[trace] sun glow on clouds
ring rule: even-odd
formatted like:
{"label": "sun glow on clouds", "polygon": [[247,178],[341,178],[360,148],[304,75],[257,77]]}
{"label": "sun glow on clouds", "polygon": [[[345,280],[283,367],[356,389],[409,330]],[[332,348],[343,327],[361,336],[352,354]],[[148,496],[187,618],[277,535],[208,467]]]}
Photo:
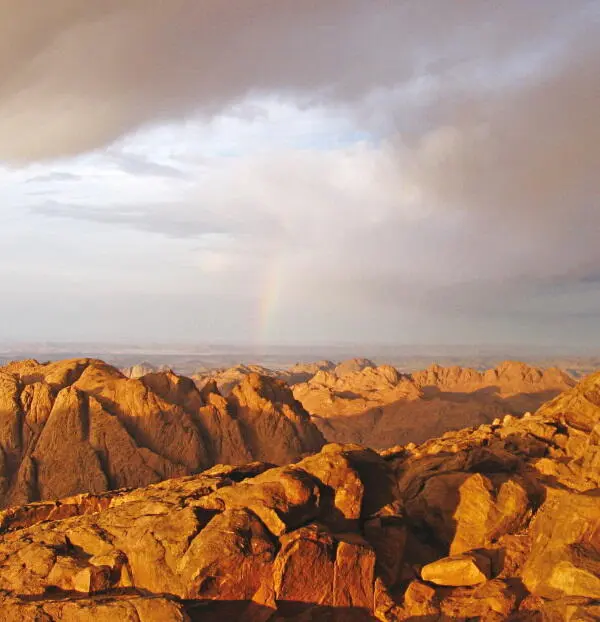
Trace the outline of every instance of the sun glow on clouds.
{"label": "sun glow on clouds", "polygon": [[[248,341],[398,340],[475,341],[525,337],[547,316],[545,339],[555,339],[571,305],[589,310],[598,297],[599,231],[598,36],[593,36],[594,2],[552,0],[542,5],[460,3],[383,3],[377,11],[371,1],[263,2],[248,23],[248,0],[214,4],[205,2],[143,3],[131,0],[86,10],[75,0],[56,0],[62,11],[43,16],[50,35],[13,69],[0,66],[0,84],[8,93],[0,102],[0,156],[7,163],[0,170],[0,280],[7,299],[5,335],[27,339],[107,336],[120,339],[222,339]],[[116,44],[95,57],[93,52],[106,37]],[[23,11],[41,19],[31,0],[23,0]],[[208,33],[203,11],[210,9],[215,28]],[[44,306],[45,321],[37,325],[33,309]],[[30,50],[24,34],[15,50]]]}
{"label": "sun glow on clouds", "polygon": [[[55,235],[59,229],[70,241],[63,250],[71,250],[54,272],[52,285],[68,291],[86,279],[102,292],[110,282],[114,294],[155,289],[163,295],[171,295],[196,278],[193,289],[199,298],[221,297],[220,288],[233,288],[243,303],[255,307],[263,323],[275,314],[276,302],[284,293],[286,279],[294,279],[294,270],[306,270],[315,244],[334,242],[353,219],[373,221],[383,218],[390,206],[375,201],[366,212],[363,201],[374,198],[372,185],[382,171],[376,160],[383,157],[376,138],[354,126],[347,116],[333,109],[302,109],[281,100],[258,100],[239,105],[208,123],[201,119],[158,126],[134,133],[101,150],[73,157],[1,171],[0,188],[10,193],[10,204],[31,215],[47,234]],[[57,248],[52,237],[38,234],[34,228],[28,245],[39,253],[54,256]],[[34,278],[37,262],[33,261],[27,277]],[[73,253],[80,260],[73,264]],[[92,263],[91,256],[102,259]]]}

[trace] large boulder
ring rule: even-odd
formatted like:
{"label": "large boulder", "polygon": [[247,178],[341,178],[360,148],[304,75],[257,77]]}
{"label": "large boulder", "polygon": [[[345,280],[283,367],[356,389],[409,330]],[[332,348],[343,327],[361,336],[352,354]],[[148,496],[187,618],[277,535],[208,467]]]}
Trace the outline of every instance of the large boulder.
{"label": "large boulder", "polygon": [[523,570],[523,582],[532,593],[544,598],[553,599],[568,597],[582,597],[600,600],[600,496],[597,491],[589,494],[573,494],[562,491],[554,491],[540,510],[532,524],[531,533],[533,544],[531,552]]}
{"label": "large boulder", "polygon": [[490,577],[491,572],[490,567],[490,560],[485,556],[473,554],[465,554],[440,559],[423,567],[421,571],[421,576],[423,580],[439,585],[448,586],[469,586],[478,585],[486,582]]}

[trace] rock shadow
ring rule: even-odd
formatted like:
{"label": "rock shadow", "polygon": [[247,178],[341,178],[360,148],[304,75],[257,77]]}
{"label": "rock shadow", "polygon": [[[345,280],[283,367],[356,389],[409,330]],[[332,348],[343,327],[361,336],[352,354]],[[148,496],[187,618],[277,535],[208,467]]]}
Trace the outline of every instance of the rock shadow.
{"label": "rock shadow", "polygon": [[[315,412],[312,419],[328,442],[355,443],[383,449],[394,445],[412,442],[419,444],[447,432],[490,423],[496,418],[508,414],[519,417],[528,412],[533,412],[562,392],[558,390],[546,390],[538,392],[523,392],[508,396],[499,395],[499,386],[486,387],[470,392],[446,392],[434,386],[427,386],[423,388],[424,397],[420,400],[408,400],[404,398],[365,410],[356,414],[322,417]],[[461,409],[461,405],[468,405],[468,410]],[[397,427],[393,422],[397,416]]]}

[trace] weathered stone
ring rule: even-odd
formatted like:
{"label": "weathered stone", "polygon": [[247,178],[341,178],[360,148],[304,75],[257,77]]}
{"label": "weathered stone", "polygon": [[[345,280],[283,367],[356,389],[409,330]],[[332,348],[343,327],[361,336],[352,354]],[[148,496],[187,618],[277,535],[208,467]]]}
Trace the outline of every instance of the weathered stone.
{"label": "weathered stone", "polygon": [[428,585],[414,579],[408,586],[404,594],[403,603],[403,608],[409,618],[412,617],[425,620],[429,619],[436,620],[440,612],[438,600],[435,589]]}
{"label": "weathered stone", "polygon": [[191,542],[188,549],[181,557],[174,560],[183,582],[183,589],[187,598],[243,599],[250,600],[264,582],[269,579],[276,549],[269,533],[261,522],[253,513],[246,510],[227,510],[213,517],[204,528]]}
{"label": "weathered stone", "polygon": [[281,548],[276,558],[273,570],[273,577],[276,600],[281,601],[307,602],[322,605],[332,605],[335,561],[335,546],[334,541],[330,533],[315,526],[302,528],[284,536],[281,542]]}
{"label": "weathered stone", "polygon": [[338,607],[356,607],[370,610],[373,606],[376,556],[374,551],[365,540],[354,534],[347,534],[338,538],[334,570],[333,595],[333,606]]}
{"label": "weathered stone", "polygon": [[89,620],[96,622],[154,622],[189,622],[189,618],[182,604],[173,601],[163,597],[138,597],[127,597],[117,600],[113,599],[77,600],[69,602],[46,602],[41,604],[42,615],[49,615],[48,620],[61,620],[65,622],[85,622]]}
{"label": "weathered stone", "polygon": [[421,573],[423,580],[444,586],[470,586],[482,584],[490,578],[491,571],[489,559],[485,556],[474,554],[464,554],[441,559],[422,568]]}
{"label": "weathered stone", "polygon": [[321,495],[321,490],[317,480],[303,470],[296,468],[283,467],[278,469],[272,469],[249,480],[231,487],[223,488],[204,498],[197,505],[209,509],[226,509],[247,508],[258,516],[274,535],[278,536],[305,523],[319,515]]}
{"label": "weathered stone", "polygon": [[110,568],[107,566],[94,564],[83,569],[74,576],[73,581],[73,589],[79,592],[84,592],[89,594],[106,591],[110,586]]}
{"label": "weathered stone", "polygon": [[523,570],[523,580],[528,589],[533,593],[544,598],[555,599],[567,596],[577,596],[600,599],[600,498],[595,494],[575,494],[564,491],[557,491],[552,493],[535,518],[532,525],[532,550]]}
{"label": "weathered stone", "polygon": [[407,535],[407,529],[401,517],[385,516],[371,519],[365,523],[364,528],[365,537],[376,553],[378,575],[390,588],[398,581],[403,561]]}
{"label": "weathered stone", "polygon": [[516,606],[518,595],[507,583],[497,580],[491,580],[476,588],[458,588],[440,594],[441,612],[450,619],[468,619],[495,620],[499,621],[509,619]]}
{"label": "weathered stone", "polygon": [[298,467],[316,477],[326,488],[327,493],[323,500],[328,506],[328,519],[332,526],[343,528],[355,526],[360,517],[364,493],[364,484],[344,452],[344,447],[340,445],[326,445],[321,453],[307,458],[298,463]]}

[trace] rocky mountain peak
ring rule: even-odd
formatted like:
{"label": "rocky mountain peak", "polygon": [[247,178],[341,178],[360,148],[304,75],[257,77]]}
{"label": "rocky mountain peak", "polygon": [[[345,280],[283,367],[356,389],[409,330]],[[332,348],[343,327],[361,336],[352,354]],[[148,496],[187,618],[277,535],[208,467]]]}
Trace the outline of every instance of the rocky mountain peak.
{"label": "rocky mountain peak", "polygon": [[[97,359],[75,359],[44,364],[33,361],[24,361],[0,367],[0,506],[85,492],[99,493],[114,488],[142,486],[170,477],[196,472],[217,463],[240,463],[263,457],[271,463],[287,463],[308,452],[316,451],[326,442],[285,385],[253,375],[240,393],[242,400],[227,402],[211,385],[200,392],[192,380],[169,371],[149,373],[139,378],[129,378],[113,367]],[[274,432],[281,441],[272,449]]]}
{"label": "rocky mountain peak", "polygon": [[370,359],[364,358],[353,358],[341,362],[337,364],[333,371],[339,377],[343,376],[350,373],[359,372],[367,368],[377,367]]}
{"label": "rocky mountain peak", "polygon": [[245,376],[241,382],[233,389],[232,396],[236,399],[238,403],[244,406],[254,406],[258,408],[263,408],[270,403],[285,404],[295,408],[304,413],[304,409],[295,399],[289,386],[284,382],[275,378],[262,375],[252,372]]}

